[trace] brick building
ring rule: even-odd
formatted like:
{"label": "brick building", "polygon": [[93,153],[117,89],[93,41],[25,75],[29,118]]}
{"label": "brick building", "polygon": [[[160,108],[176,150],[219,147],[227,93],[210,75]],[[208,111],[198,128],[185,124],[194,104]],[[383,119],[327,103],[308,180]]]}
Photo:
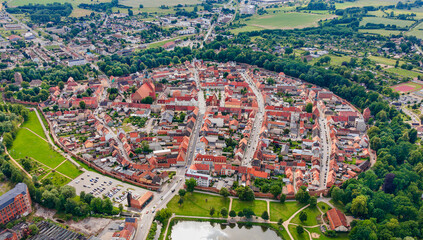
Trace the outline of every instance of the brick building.
{"label": "brick building", "polygon": [[0,224],[5,224],[21,216],[25,216],[31,213],[32,211],[31,205],[31,201],[27,186],[25,183],[18,183],[14,188],[1,196],[0,197]]}

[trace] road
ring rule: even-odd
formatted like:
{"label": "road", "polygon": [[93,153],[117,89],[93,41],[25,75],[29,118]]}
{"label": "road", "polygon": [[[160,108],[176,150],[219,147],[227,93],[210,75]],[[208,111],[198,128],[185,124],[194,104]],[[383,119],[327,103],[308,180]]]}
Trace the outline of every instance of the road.
{"label": "road", "polygon": [[243,160],[242,161],[242,165],[251,167],[251,162],[257,147],[259,139],[260,130],[261,130],[264,118],[264,100],[260,90],[256,86],[253,81],[247,73],[241,73],[241,75],[248,84],[253,91],[256,97],[259,109],[258,110],[255,115],[254,122],[251,131],[246,151],[245,151]]}
{"label": "road", "polygon": [[191,134],[190,141],[186,156],[186,161],[184,166],[176,169],[176,174],[174,178],[171,183],[166,184],[162,187],[161,191],[156,193],[151,203],[148,204],[142,211],[141,217],[135,238],[135,240],[142,240],[146,239],[150,228],[152,223],[154,219],[155,211],[166,207],[167,203],[177,194],[179,189],[183,187],[185,180],[185,170],[190,167],[192,163],[195,156],[195,150],[197,141],[198,143],[199,134],[201,127],[203,123],[203,117],[205,113],[206,109],[206,105],[203,92],[200,88],[200,82],[197,70],[193,68],[193,71],[198,90],[199,109],[199,113],[197,119],[194,129]]}
{"label": "road", "polygon": [[320,184],[319,188],[322,189],[326,189],[327,178],[328,174],[328,170],[330,161],[331,145],[330,132],[328,122],[321,107],[319,103],[317,105],[320,115],[319,119],[319,123],[321,131],[320,135],[322,145],[321,147],[322,151],[321,155],[320,172]]}
{"label": "road", "polygon": [[420,120],[418,116],[413,112],[407,109],[406,106],[402,106],[401,108],[405,114],[409,116],[410,117],[411,117],[413,123],[417,123],[420,124]]}

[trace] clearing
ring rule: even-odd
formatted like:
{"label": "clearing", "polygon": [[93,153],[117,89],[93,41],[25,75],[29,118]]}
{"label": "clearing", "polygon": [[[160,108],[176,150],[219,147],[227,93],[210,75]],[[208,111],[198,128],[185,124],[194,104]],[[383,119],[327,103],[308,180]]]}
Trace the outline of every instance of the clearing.
{"label": "clearing", "polygon": [[179,195],[174,196],[170,202],[167,205],[168,208],[177,215],[195,216],[210,217],[210,210],[213,206],[215,209],[215,216],[217,217],[222,207],[229,209],[229,202],[230,202],[229,198],[225,198],[218,196],[211,195],[199,193],[185,193],[187,194],[183,197],[184,201],[181,206],[178,202],[179,200]]}

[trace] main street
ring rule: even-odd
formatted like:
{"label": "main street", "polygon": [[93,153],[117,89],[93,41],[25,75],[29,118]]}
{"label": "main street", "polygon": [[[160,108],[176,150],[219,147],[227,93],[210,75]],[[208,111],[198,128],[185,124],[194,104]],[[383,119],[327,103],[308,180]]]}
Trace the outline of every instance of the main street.
{"label": "main street", "polygon": [[251,130],[249,139],[242,163],[243,166],[251,166],[251,162],[257,147],[258,143],[260,130],[261,130],[264,118],[264,101],[263,96],[249,75],[243,72],[241,75],[248,84],[253,91],[256,97],[258,105],[258,110],[255,115],[254,122]]}
{"label": "main street", "polygon": [[331,146],[330,133],[327,120],[325,117],[323,110],[320,105],[321,104],[317,104],[317,107],[319,111],[319,119],[320,133],[322,146],[321,147],[322,153],[321,151],[320,176],[320,189],[326,189],[327,178],[328,174],[328,170],[330,159]]}
{"label": "main street", "polygon": [[196,122],[195,126],[191,134],[188,150],[187,151],[185,165],[181,167],[175,168],[169,170],[175,170],[176,174],[170,183],[164,185],[159,192],[154,193],[154,197],[152,201],[141,211],[141,216],[138,227],[136,235],[134,239],[137,240],[142,240],[146,239],[150,228],[154,219],[155,213],[158,210],[166,207],[167,203],[177,194],[179,189],[183,187],[185,180],[185,173],[186,169],[190,167],[193,161],[195,154],[196,144],[198,140],[201,127],[203,123],[203,117],[205,113],[206,109],[206,105],[203,92],[200,88],[200,83],[197,70],[194,67],[193,71],[195,80],[197,85],[198,93],[198,101],[199,113]]}

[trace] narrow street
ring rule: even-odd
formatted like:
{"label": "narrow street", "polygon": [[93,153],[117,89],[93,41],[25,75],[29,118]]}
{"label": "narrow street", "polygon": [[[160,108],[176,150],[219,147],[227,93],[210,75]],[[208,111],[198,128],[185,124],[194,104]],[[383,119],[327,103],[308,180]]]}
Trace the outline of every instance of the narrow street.
{"label": "narrow street", "polygon": [[330,133],[327,120],[324,114],[323,109],[321,109],[320,104],[317,104],[318,109],[320,114],[319,120],[320,130],[320,134],[322,146],[321,145],[322,154],[321,152],[320,175],[320,189],[326,189],[327,178],[328,174],[328,170],[330,159],[331,146]]}
{"label": "narrow street", "polygon": [[264,100],[260,90],[256,86],[253,81],[247,73],[241,73],[241,74],[244,79],[249,85],[250,87],[253,91],[256,97],[259,109],[258,110],[255,115],[253,126],[250,135],[248,142],[247,148],[244,154],[244,157],[242,163],[243,166],[249,166],[250,168],[251,164],[252,158],[256,150],[259,138],[259,134],[263,123],[264,117]]}

